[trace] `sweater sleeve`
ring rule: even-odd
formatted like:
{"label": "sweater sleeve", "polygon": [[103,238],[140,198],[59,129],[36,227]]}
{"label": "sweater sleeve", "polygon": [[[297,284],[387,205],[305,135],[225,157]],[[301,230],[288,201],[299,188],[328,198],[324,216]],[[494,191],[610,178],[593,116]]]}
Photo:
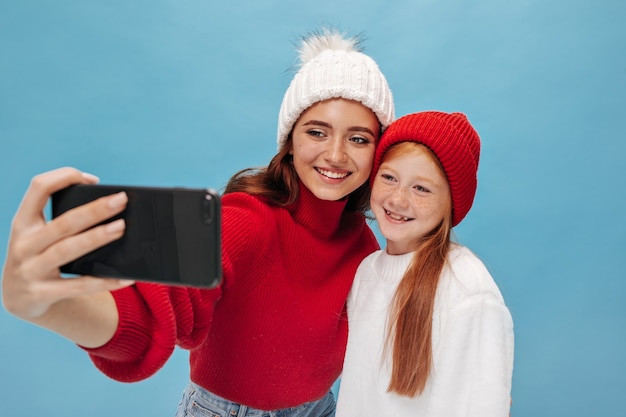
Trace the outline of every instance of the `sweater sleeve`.
{"label": "sweater sleeve", "polygon": [[235,284],[235,277],[254,275],[246,273],[246,269],[254,266],[254,262],[245,262],[246,257],[259,252],[257,248],[262,247],[266,222],[259,221],[265,206],[253,197],[240,193],[224,196],[222,208],[222,258],[223,280],[220,286],[212,290],[138,282],[132,286],[113,292],[119,315],[119,325],[112,339],[104,346],[94,349],[85,349],[98,369],[111,378],[123,382],[134,382],[148,378],[161,369],[173,352],[177,345],[185,349],[192,349],[198,346],[206,339],[213,315],[214,304]]}
{"label": "sweater sleeve", "polygon": [[114,296],[118,309],[120,320],[116,333],[108,343],[98,349],[86,349],[97,368],[111,378],[123,382],[134,382],[148,378],[161,369],[173,352],[176,344],[188,349],[198,345],[206,336],[212,317],[213,304],[220,297],[221,289],[204,290],[145,283],[138,283],[133,286],[115,292]]}
{"label": "sweater sleeve", "polygon": [[504,417],[509,415],[511,386],[513,363],[513,323],[509,310],[502,302],[491,294],[476,294],[452,309],[437,347],[436,360],[432,369],[433,386],[428,416]]}

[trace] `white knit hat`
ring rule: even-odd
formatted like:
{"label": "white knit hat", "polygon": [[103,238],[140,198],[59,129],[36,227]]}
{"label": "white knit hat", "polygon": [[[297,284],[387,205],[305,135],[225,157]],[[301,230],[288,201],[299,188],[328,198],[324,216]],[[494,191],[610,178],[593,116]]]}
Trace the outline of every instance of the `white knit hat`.
{"label": "white knit hat", "polygon": [[285,142],[295,123],[303,112],[315,103],[332,98],[343,98],[361,102],[375,113],[384,130],[394,120],[394,106],[392,94],[387,82],[374,60],[361,52],[357,38],[344,38],[343,34],[332,30],[324,29],[303,39],[299,50],[300,68],[284,95],[279,115],[277,141],[279,149]]}

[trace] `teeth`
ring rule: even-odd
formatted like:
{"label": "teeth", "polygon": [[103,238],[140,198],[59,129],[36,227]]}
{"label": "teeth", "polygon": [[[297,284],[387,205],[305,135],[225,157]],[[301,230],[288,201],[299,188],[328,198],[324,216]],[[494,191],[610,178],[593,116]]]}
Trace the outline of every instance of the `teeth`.
{"label": "teeth", "polygon": [[407,217],[400,216],[392,213],[387,210],[385,210],[386,214],[391,218],[394,220],[401,221],[408,221],[411,220]]}
{"label": "teeth", "polygon": [[326,170],[320,168],[316,168],[318,172],[327,177],[334,179],[341,179],[347,177],[349,174],[349,172],[340,173]]}

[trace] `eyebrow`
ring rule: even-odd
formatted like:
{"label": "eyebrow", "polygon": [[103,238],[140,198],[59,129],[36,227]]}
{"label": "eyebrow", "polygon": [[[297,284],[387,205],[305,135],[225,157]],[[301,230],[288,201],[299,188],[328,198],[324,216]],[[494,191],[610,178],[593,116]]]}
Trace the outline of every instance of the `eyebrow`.
{"label": "eyebrow", "polygon": [[[357,126],[353,126],[348,128],[348,131],[355,132],[361,132],[368,133],[373,136],[376,136],[371,129],[367,128],[368,127]],[[326,122],[317,120],[311,120],[303,124],[303,126],[313,125],[326,127],[328,128],[332,128],[334,127],[330,124]]]}

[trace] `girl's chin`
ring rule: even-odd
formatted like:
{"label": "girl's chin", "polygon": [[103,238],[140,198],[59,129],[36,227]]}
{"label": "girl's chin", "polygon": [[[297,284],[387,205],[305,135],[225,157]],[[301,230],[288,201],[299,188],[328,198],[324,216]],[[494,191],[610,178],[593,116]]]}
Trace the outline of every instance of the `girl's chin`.
{"label": "girl's chin", "polygon": [[356,190],[351,184],[345,183],[341,183],[335,184],[327,184],[315,186],[308,189],[320,200],[335,201],[340,200],[347,196],[351,193]]}

